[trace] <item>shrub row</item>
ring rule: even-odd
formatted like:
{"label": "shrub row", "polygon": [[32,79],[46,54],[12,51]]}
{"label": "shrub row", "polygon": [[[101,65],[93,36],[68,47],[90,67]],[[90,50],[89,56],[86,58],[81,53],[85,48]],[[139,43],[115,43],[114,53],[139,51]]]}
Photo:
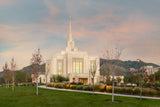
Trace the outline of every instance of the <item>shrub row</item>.
{"label": "shrub row", "polygon": [[[70,89],[79,90],[92,91],[93,89],[92,85],[74,85],[70,84],[72,85],[66,84],[59,84],[55,83],[57,84],[49,84],[46,86],[58,88]],[[120,94],[124,94],[135,95],[139,95],[140,93],[140,89],[138,88],[116,88],[118,87],[114,88],[114,92]],[[107,92],[111,93],[112,91],[112,87],[110,86],[106,86],[105,88],[105,85],[95,85],[94,88],[95,91],[102,92]],[[142,94],[144,96],[159,96],[160,98],[160,91],[153,90],[149,90],[143,89]]]}
{"label": "shrub row", "polygon": [[[67,84],[56,83],[52,84],[47,84],[48,87],[60,88],[69,89],[82,90],[88,91],[92,91],[93,89],[92,85],[77,85],[69,84],[71,85]],[[111,86],[106,86],[106,87],[103,85],[95,85],[94,88],[95,91],[103,92],[108,91],[108,93],[111,88]]]}
{"label": "shrub row", "polygon": [[[115,88],[115,93],[123,94],[136,95],[140,95],[140,88],[132,88],[134,89],[130,88]],[[160,97],[160,91],[152,90],[143,89],[142,91],[142,95],[145,96],[155,96]]]}

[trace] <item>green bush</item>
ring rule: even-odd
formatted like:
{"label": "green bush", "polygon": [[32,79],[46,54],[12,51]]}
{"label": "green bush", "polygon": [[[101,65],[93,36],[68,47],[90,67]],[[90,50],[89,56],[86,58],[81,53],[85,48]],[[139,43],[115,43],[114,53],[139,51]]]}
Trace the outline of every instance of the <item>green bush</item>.
{"label": "green bush", "polygon": [[110,89],[107,89],[107,92],[111,93],[112,92],[112,88],[108,88]]}
{"label": "green bush", "polygon": [[57,82],[62,82],[66,80],[65,77],[58,75],[56,78]]}
{"label": "green bush", "polygon": [[63,88],[63,84],[57,84],[56,83],[55,88]]}
{"label": "green bush", "polygon": [[69,88],[71,89],[77,89],[77,86],[75,85],[71,87]]}
{"label": "green bush", "polygon": [[140,93],[140,89],[139,88],[135,88],[133,92],[134,95],[139,95]]}
{"label": "green bush", "polygon": [[158,97],[160,97],[160,91],[158,91],[157,94]]}
{"label": "green bush", "polygon": [[155,88],[159,87],[159,82],[155,82],[154,85],[154,87],[157,87]]}
{"label": "green bush", "polygon": [[95,85],[94,88],[95,91],[100,91],[100,85]]}
{"label": "green bush", "polygon": [[50,78],[51,80],[51,82],[58,82],[69,81],[69,78],[64,77],[60,75],[54,75]]}
{"label": "green bush", "polygon": [[157,91],[151,90],[150,90],[148,94],[150,95],[148,96],[157,96]]}
{"label": "green bush", "polygon": [[147,90],[143,90],[142,93],[143,96],[145,96],[149,95],[149,91]]}
{"label": "green bush", "polygon": [[91,91],[92,90],[92,86],[83,86],[83,90],[87,91]]}
{"label": "green bush", "polygon": [[126,89],[125,93],[126,91],[126,95],[127,94],[133,95],[133,89],[129,88],[127,89]]}
{"label": "green bush", "polygon": [[67,89],[67,84],[63,84],[62,88],[63,87],[65,89]]}
{"label": "green bush", "polygon": [[[121,93],[125,94],[126,89],[124,88],[120,89],[122,88],[114,88],[114,92],[117,93],[123,94]],[[112,93],[112,88],[111,91]]]}
{"label": "green bush", "polygon": [[76,89],[79,90],[83,90],[83,86],[77,86]]}

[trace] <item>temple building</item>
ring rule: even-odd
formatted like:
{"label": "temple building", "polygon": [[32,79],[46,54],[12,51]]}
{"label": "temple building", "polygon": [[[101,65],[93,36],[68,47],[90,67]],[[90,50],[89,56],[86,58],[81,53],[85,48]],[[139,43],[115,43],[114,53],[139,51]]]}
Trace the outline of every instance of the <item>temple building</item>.
{"label": "temple building", "polygon": [[[66,49],[60,53],[53,55],[50,60],[47,60],[46,65],[47,82],[50,83],[50,78],[54,75],[60,75],[66,77],[68,77],[70,82],[80,82],[85,84],[89,84],[93,82],[93,78],[91,72],[91,71],[95,69],[96,73],[95,74],[94,82],[96,83],[100,81],[100,73],[99,69],[100,65],[100,60],[98,56],[89,56],[87,52],[85,52],[79,51],[77,47],[75,47],[75,45],[74,41],[72,37],[71,24],[71,16],[69,16],[70,20],[69,25],[69,31],[68,38],[67,42]],[[43,78],[45,77],[44,75]]]}

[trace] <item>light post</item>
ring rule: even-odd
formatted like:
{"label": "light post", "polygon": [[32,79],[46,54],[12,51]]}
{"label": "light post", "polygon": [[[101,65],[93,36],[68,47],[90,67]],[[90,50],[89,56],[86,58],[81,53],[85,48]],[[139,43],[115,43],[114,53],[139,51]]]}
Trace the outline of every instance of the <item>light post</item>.
{"label": "light post", "polygon": [[141,60],[139,59],[137,59],[138,71],[138,72],[140,76],[139,76],[141,80],[140,87],[140,101],[142,98],[142,72],[140,70],[140,64]]}

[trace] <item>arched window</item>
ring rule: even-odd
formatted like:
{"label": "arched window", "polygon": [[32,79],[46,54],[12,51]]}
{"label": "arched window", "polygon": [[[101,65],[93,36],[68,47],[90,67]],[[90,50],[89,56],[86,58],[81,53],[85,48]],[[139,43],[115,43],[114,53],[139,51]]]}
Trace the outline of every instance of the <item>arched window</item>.
{"label": "arched window", "polygon": [[73,66],[72,64],[73,68],[73,73],[82,73],[83,67],[83,60],[81,59],[74,59],[73,62]]}
{"label": "arched window", "polygon": [[57,63],[57,69],[58,75],[62,75],[63,71],[63,61],[62,60],[58,60]]}

